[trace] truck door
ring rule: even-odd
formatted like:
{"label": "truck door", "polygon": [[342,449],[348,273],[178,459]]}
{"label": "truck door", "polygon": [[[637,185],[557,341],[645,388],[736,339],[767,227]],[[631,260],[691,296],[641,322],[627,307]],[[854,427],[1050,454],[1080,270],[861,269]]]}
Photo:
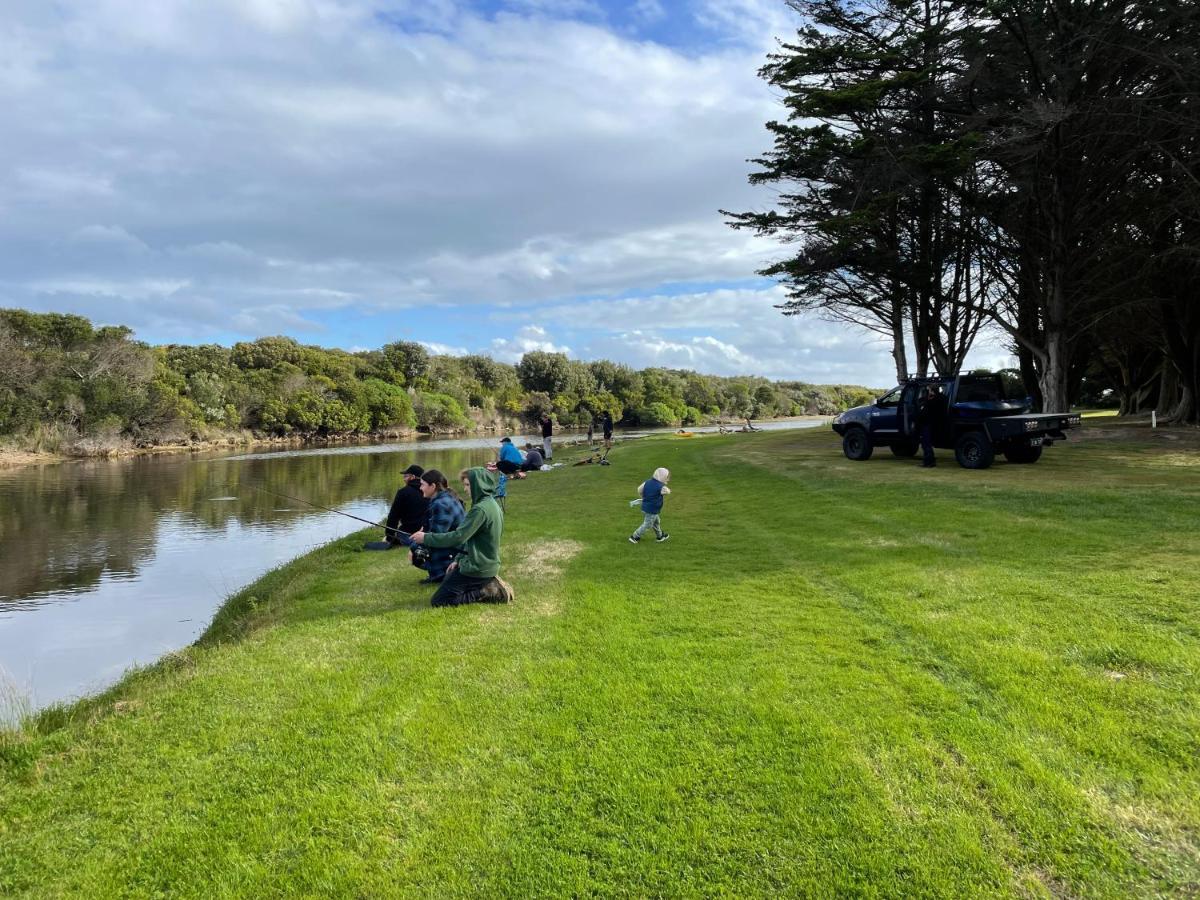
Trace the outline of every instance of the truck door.
{"label": "truck door", "polygon": [[899,420],[901,388],[897,387],[877,400],[870,413],[870,430],[873,443],[884,444],[891,443],[899,436]]}
{"label": "truck door", "polygon": [[901,434],[906,437],[913,437],[917,436],[916,414],[922,388],[916,384],[908,384],[904,389],[901,396],[899,422],[899,429]]}

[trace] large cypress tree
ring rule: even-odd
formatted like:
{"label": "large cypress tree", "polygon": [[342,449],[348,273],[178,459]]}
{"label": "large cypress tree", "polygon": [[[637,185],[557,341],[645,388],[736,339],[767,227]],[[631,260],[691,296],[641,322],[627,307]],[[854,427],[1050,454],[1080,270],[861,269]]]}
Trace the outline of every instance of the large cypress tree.
{"label": "large cypress tree", "polygon": [[788,3],[806,18],[794,42],[782,44],[759,74],[783,92],[788,121],[766,124],[774,139],[774,149],[753,162],[761,168],[750,176],[751,183],[782,185],[778,208],[765,212],[724,213],[735,228],[748,228],[798,246],[796,252],[761,271],[781,280],[788,288],[787,314],[812,309],[874,330],[890,337],[899,378],[909,375],[906,336],[913,341],[916,371],[956,372],[978,331],[989,292],[976,257],[974,213],[962,202],[963,191],[974,183],[974,136],[962,128],[953,94],[962,77],[962,20],[952,2],[892,0],[870,5],[838,0],[798,0]]}

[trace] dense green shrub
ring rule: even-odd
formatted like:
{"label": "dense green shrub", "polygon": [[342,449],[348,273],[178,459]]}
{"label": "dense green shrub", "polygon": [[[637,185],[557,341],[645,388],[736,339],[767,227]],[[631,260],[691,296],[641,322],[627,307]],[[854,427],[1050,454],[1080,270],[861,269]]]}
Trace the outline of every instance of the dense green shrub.
{"label": "dense green shrub", "polygon": [[637,424],[648,426],[669,426],[679,424],[681,417],[676,414],[674,410],[663,402],[653,402],[640,409],[637,414]]}
{"label": "dense green shrub", "polygon": [[722,416],[736,418],[801,413],[827,415],[871,400],[875,392],[855,386],[817,386],[745,376],[727,378],[661,368],[638,371],[604,359],[586,364],[556,353],[531,352],[515,367],[484,356],[433,356],[418,342],[399,341],[358,353],[302,345],[289,337],[271,336],[225,348],[214,344],[149,346],[133,339],[131,330],[117,326],[96,327],[80,316],[0,309],[0,436],[17,436],[29,447],[65,449],[74,441],[94,439],[96,447],[121,441],[145,443],[208,435],[222,429],[251,429],[270,435],[323,435],[418,427],[439,432],[466,429],[478,422],[520,417],[531,423],[549,413],[560,426],[585,427],[608,411],[616,421],[648,425],[696,424]]}
{"label": "dense green shrub", "polygon": [[434,431],[442,431],[464,429],[469,425],[469,420],[456,398],[444,394],[421,391],[416,395],[415,410],[420,425]]}

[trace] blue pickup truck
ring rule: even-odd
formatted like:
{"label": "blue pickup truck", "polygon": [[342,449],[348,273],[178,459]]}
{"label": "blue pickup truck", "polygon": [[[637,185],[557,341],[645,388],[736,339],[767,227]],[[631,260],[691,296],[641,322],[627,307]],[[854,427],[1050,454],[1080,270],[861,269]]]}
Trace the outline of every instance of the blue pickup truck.
{"label": "blue pickup truck", "polygon": [[861,462],[870,458],[876,446],[887,446],[896,457],[911,458],[918,452],[920,433],[915,417],[922,394],[928,389],[936,394],[932,434],[934,447],[954,450],[957,463],[968,469],[989,468],[999,451],[1009,462],[1025,464],[1037,462],[1044,448],[1066,438],[1066,430],[1080,425],[1080,415],[1067,413],[1031,414],[1031,398],[1007,398],[1001,376],[994,374],[961,374],[951,377],[912,378],[879,398],[874,404],[846,410],[833,421],[833,428],[842,438],[845,457]]}

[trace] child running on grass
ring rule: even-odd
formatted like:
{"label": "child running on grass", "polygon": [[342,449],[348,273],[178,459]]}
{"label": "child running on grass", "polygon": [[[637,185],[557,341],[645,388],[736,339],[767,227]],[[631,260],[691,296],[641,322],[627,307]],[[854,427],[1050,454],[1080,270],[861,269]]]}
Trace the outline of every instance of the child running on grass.
{"label": "child running on grass", "polygon": [[[661,529],[660,516],[665,496],[671,492],[667,485],[671,475],[668,469],[659,467],[654,471],[653,476],[638,487],[638,493],[641,499],[640,504],[644,517],[643,522],[628,539],[632,543],[637,544],[647,529],[653,528],[656,536],[656,542],[666,541],[670,535]],[[637,505],[639,501],[635,500],[630,505]]]}

